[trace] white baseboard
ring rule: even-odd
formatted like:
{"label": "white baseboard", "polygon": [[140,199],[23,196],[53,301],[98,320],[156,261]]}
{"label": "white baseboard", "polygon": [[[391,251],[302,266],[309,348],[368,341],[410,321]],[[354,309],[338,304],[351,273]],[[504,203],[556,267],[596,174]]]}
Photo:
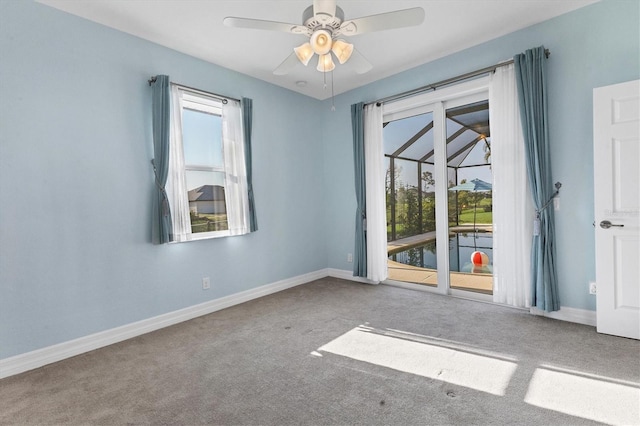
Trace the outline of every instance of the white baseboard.
{"label": "white baseboard", "polygon": [[351,271],[332,268],[328,268],[328,276],[362,283],[371,284],[378,284],[365,278],[353,276],[353,272]]}
{"label": "white baseboard", "polygon": [[[561,307],[560,311],[550,312],[549,313],[533,308],[529,309],[531,314],[555,319],[564,321],[577,323],[590,326],[596,326],[596,312],[594,311],[567,307]],[[352,276],[352,271],[329,268],[328,271],[329,276],[353,281],[371,284],[376,284],[364,278]],[[415,284],[398,282],[393,282],[393,286],[415,290],[420,290],[436,294],[440,294],[436,290]],[[478,301],[483,302],[494,303],[481,297]],[[461,293],[459,291],[455,293],[458,298]],[[474,297],[470,300],[476,300]]]}
{"label": "white baseboard", "polygon": [[572,322],[595,327],[596,325],[596,311],[587,310],[567,307],[561,307],[560,311],[546,312],[532,307],[530,310],[531,314],[547,317],[564,321]]}
{"label": "white baseboard", "polygon": [[0,378],[11,376],[37,368],[141,335],[245,302],[329,276],[329,269],[322,269],[255,288],[150,318],[47,347],[0,360]]}
{"label": "white baseboard", "polygon": [[[362,283],[376,284],[366,278],[354,277],[351,271],[330,268],[326,268],[227,296],[175,311],[76,339],[0,360],[0,379],[21,373],[135,337],[226,308],[329,276]],[[532,308],[531,313],[565,321],[574,322],[592,326],[596,326],[596,313],[593,311],[564,307],[560,311],[548,313]]]}

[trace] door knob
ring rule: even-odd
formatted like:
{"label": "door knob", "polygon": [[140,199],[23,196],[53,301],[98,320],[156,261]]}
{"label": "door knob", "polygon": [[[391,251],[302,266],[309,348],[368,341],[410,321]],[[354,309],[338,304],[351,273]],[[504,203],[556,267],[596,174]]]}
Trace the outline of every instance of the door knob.
{"label": "door knob", "polygon": [[624,225],[622,224],[612,224],[610,221],[606,220],[605,220],[600,222],[600,227],[604,229],[608,229],[612,227],[624,227]]}

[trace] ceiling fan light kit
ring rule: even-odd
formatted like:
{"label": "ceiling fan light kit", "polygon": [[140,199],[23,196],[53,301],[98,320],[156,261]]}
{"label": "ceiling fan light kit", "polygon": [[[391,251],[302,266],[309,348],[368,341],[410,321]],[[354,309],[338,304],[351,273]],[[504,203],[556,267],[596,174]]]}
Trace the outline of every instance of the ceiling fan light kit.
{"label": "ceiling fan light kit", "polygon": [[307,66],[311,58],[313,57],[314,53],[310,43],[307,42],[293,49],[297,57],[301,63]]}
{"label": "ceiling fan light kit", "polygon": [[317,70],[321,72],[329,72],[334,70],[335,68],[335,64],[333,61],[330,53],[322,55],[318,56],[318,61]]}
{"label": "ceiling fan light kit", "polygon": [[331,49],[332,45],[332,37],[330,32],[324,29],[316,29],[310,38],[310,44],[314,52],[319,55],[324,55],[328,53]]}
{"label": "ceiling fan light kit", "polygon": [[332,48],[332,52],[334,53],[340,64],[344,64],[351,56],[353,52],[354,48],[353,44],[348,43],[342,39],[338,39],[333,42]]}

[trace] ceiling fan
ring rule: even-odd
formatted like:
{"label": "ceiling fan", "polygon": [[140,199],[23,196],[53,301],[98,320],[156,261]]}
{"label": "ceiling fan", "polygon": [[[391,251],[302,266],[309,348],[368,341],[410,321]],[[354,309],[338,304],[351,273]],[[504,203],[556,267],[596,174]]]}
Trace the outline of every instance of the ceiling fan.
{"label": "ceiling fan", "polygon": [[424,21],[424,10],[418,7],[363,17],[345,21],[343,10],[336,5],[336,0],[313,0],[313,4],[304,10],[302,17],[302,25],[238,17],[226,17],[223,22],[226,26],[233,27],[287,32],[309,37],[309,41],[295,48],[293,53],[272,72],[277,75],[285,75],[299,62],[306,66],[314,56],[318,55],[317,71],[328,72],[335,68],[332,53],[341,65],[350,60],[357,74],[365,73],[373,67],[352,45],[340,37],[357,35],[370,32],[387,30],[419,25]]}

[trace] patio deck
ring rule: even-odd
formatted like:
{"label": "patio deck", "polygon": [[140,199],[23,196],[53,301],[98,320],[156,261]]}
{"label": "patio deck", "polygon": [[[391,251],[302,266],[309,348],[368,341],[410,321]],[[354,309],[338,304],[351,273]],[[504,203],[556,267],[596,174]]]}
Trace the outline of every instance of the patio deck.
{"label": "patio deck", "polygon": [[[407,282],[437,287],[437,270],[422,268],[404,264],[390,260],[388,260],[388,275],[391,280]],[[492,294],[493,277],[489,274],[481,274],[457,272],[452,271],[450,274],[450,287],[454,289],[458,289],[478,292],[486,294]]]}
{"label": "patio deck", "polygon": [[[392,260],[388,260],[389,279],[399,281],[408,282],[431,286],[437,286],[437,271],[433,269],[429,269],[403,264]],[[493,282],[493,278],[491,274],[476,273],[469,273],[450,271],[450,287],[454,289],[459,289],[478,292],[486,294],[492,294]],[[429,232],[389,242],[387,246],[389,255],[400,252],[404,250],[422,245],[436,238],[435,232]],[[473,232],[473,225],[460,225],[462,226],[450,227],[450,232]],[[492,232],[492,225],[476,225],[476,229],[482,232]]]}

